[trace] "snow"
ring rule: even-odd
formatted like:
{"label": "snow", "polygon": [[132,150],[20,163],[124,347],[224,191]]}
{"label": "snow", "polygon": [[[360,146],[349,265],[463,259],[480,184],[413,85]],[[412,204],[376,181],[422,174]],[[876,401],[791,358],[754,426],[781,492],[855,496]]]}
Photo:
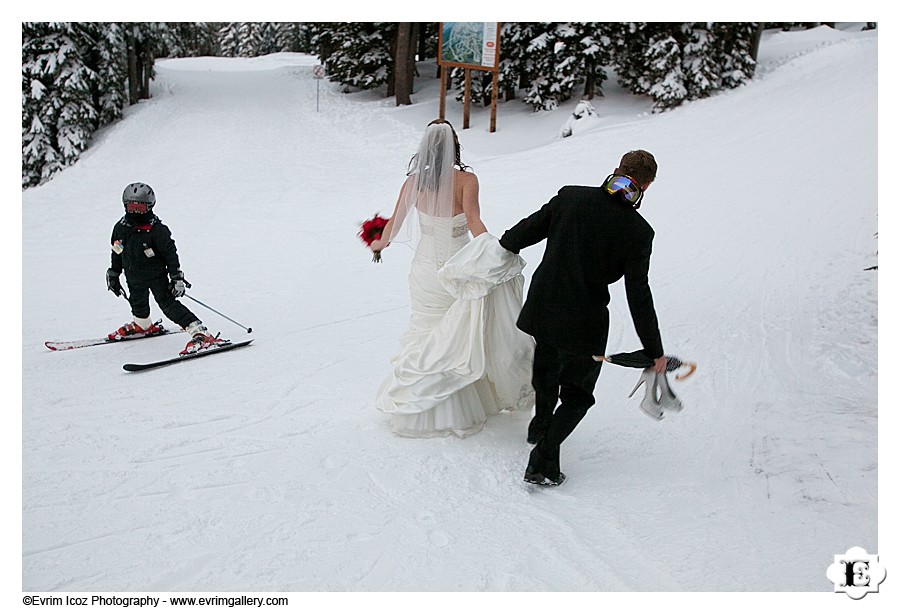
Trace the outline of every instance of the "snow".
{"label": "snow", "polygon": [[[495,236],[546,202],[564,184],[599,184],[629,148],[654,152],[661,169],[640,210],[657,231],[650,277],[667,352],[700,364],[691,379],[672,383],[686,409],[657,423],[627,397],[640,372],[607,364],[597,385],[597,404],[563,446],[562,467],[570,479],[558,489],[536,490],[523,484],[528,414],[492,416],[483,432],[469,438],[415,440],[394,436],[372,401],[409,316],[406,280],[412,250],[395,244],[375,266],[355,232],[374,212],[389,213],[424,126],[438,114],[439,84],[420,78],[410,107],[397,107],[379,91],[350,94],[312,76],[313,57],[290,53],[250,59],[199,58],[159,61],[151,98],[129,109],[123,120],[102,131],[80,161],[45,184],[22,192],[21,559],[14,561],[25,594],[288,594],[292,603],[323,604],[336,593],[410,592],[349,602],[363,607],[588,607],[643,599],[653,608],[667,592],[684,592],[689,606],[770,607],[773,602],[835,609],[849,604],[824,575],[836,556],[855,546],[889,559],[888,492],[878,490],[879,438],[891,416],[878,415],[878,271],[878,213],[877,32],[851,28],[766,33],[761,46],[762,67],[750,85],[661,114],[608,81],[589,127],[564,140],[557,135],[578,101],[536,115],[520,101],[499,104],[496,133],[489,133],[489,108],[473,107],[470,128],[463,131],[461,105],[447,95],[447,117],[459,130],[464,159],[480,177],[483,219]],[[255,340],[248,348],[155,371],[129,375],[120,366],[175,355],[184,335],[63,352],[46,351],[43,341],[91,337],[113,330],[130,318],[126,303],[105,290],[109,233],[121,213],[120,190],[132,181],[148,182],[158,194],[157,213],[174,232],[192,296],[254,330],[252,335],[188,299],[184,303],[224,337]],[[610,352],[638,349],[621,283],[612,286]],[[526,280],[540,261],[543,244],[524,250]],[[891,569],[882,594],[865,598],[871,608],[891,601]],[[436,600],[416,592],[461,592]],[[882,439],[881,460],[893,442]]]}

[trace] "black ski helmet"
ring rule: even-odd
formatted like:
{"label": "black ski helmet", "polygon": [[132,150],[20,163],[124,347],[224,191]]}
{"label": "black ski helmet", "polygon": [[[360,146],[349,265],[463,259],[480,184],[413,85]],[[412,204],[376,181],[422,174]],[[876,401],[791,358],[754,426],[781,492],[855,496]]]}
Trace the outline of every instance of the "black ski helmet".
{"label": "black ski helmet", "polygon": [[146,204],[148,208],[152,208],[155,204],[156,200],[155,194],[152,188],[148,184],[137,182],[129,184],[124,190],[122,198],[123,204],[130,203],[141,203]]}

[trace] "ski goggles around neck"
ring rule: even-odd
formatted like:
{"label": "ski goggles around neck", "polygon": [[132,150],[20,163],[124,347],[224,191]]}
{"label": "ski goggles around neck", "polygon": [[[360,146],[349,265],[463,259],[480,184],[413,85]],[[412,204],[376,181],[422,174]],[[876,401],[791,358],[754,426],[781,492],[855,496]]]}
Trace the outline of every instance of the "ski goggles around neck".
{"label": "ski goggles around neck", "polygon": [[635,180],[629,176],[615,173],[608,176],[603,185],[604,189],[610,194],[618,194],[635,209],[639,209],[643,194],[643,191]]}
{"label": "ski goggles around neck", "polygon": [[126,202],[125,207],[126,213],[139,214],[145,214],[149,212],[150,208],[147,203],[131,202]]}

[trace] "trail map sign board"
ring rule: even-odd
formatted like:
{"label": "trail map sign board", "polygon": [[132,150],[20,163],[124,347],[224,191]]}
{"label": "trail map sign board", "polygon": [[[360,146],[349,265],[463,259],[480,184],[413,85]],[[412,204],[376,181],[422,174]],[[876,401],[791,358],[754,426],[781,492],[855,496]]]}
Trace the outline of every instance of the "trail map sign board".
{"label": "trail map sign board", "polygon": [[498,63],[497,47],[499,36],[498,22],[443,22],[440,29],[441,64],[483,70],[496,70]]}
{"label": "trail map sign board", "polygon": [[440,108],[440,117],[444,118],[448,68],[456,67],[464,69],[464,114],[463,129],[469,128],[469,114],[471,103],[471,70],[476,70],[492,72],[491,112],[491,132],[496,131],[496,108],[498,93],[500,22],[441,22],[439,26],[439,64],[443,67]]}

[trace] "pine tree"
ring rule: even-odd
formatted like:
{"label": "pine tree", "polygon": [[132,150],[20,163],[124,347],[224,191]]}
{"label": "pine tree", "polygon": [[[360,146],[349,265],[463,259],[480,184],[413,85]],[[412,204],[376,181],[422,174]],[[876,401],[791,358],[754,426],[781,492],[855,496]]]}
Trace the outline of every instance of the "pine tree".
{"label": "pine tree", "polygon": [[556,23],[549,33],[553,51],[546,56],[548,61],[546,77],[549,84],[545,98],[552,101],[552,107],[545,104],[544,108],[554,108],[563,102],[570,99],[575,86],[583,79],[583,57],[577,29],[572,23]]}
{"label": "pine tree", "polygon": [[682,68],[684,76],[684,86],[687,91],[686,98],[692,100],[707,97],[721,88],[720,67],[716,37],[712,29],[713,24],[701,23],[685,23],[680,25],[680,39],[685,41],[682,45]]}
{"label": "pine tree", "polygon": [[677,40],[670,32],[669,28],[663,27],[651,33],[648,46],[645,51],[647,71],[643,77],[646,81],[642,85],[653,98],[653,107],[655,111],[665,110],[680,105],[688,95],[682,63],[682,50]]}
{"label": "pine tree", "polygon": [[22,184],[26,187],[39,184],[44,176],[44,168],[56,164],[57,153],[54,145],[56,114],[51,103],[53,79],[48,77],[47,68],[54,49],[59,44],[53,41],[55,25],[32,22],[23,22],[22,89],[22,135],[23,141],[22,164]]}
{"label": "pine tree", "polygon": [[155,75],[155,58],[165,53],[164,42],[170,35],[169,27],[161,22],[129,22],[122,24],[127,53],[129,94],[129,103],[133,104],[150,97],[150,83]]}
{"label": "pine tree", "polygon": [[438,40],[438,22],[420,22],[419,44],[418,53],[418,61],[430,59],[437,60]]}
{"label": "pine tree", "polygon": [[240,54],[240,44],[239,29],[241,24],[238,22],[230,22],[223,25],[218,32],[220,54],[225,57],[238,57]]}
{"label": "pine tree", "polygon": [[504,22],[501,27],[500,58],[498,78],[500,89],[507,101],[513,100],[516,96],[516,92],[524,80],[526,60],[526,46],[525,42],[529,35],[526,24],[519,22]]}
{"label": "pine tree", "polygon": [[22,94],[23,166],[23,185],[27,187],[49,179],[54,173],[72,164],[88,146],[92,135],[97,129],[120,118],[125,105],[149,96],[149,85],[154,73],[154,59],[175,36],[169,27],[161,23],[108,22],[44,23],[24,22],[23,28]]}
{"label": "pine tree", "polygon": [[325,66],[330,80],[343,84],[346,92],[352,89],[372,89],[389,83],[392,76],[392,63],[393,59],[391,45],[396,24],[372,22],[344,22],[331,24],[326,36],[318,35],[317,40],[319,58]]}
{"label": "pine tree", "polygon": [[636,22],[622,22],[609,25],[612,57],[612,62],[616,73],[618,84],[635,94],[648,94],[651,85],[645,75],[646,69],[644,54],[649,42],[650,33],[648,30],[649,24]]}
{"label": "pine tree", "polygon": [[280,24],[275,22],[264,22],[259,24],[259,42],[255,54],[256,56],[260,56],[280,52],[281,50],[278,32]]}
{"label": "pine tree", "polygon": [[120,118],[127,103],[127,54],[122,24],[115,22],[91,24],[94,34],[90,48],[91,53],[88,64],[94,68],[95,78],[92,83],[93,102],[98,114],[98,126],[105,126]]}
{"label": "pine tree", "polygon": [[738,22],[734,23],[717,23],[712,25],[717,38],[717,56],[719,57],[722,86],[726,88],[735,88],[749,81],[755,72],[756,62],[753,58],[753,41],[760,27],[760,23],[750,22]]}
{"label": "pine tree", "polygon": [[570,45],[574,54],[580,63],[579,74],[584,83],[583,95],[590,100],[596,95],[603,95],[602,88],[608,77],[604,67],[610,65],[612,61],[612,46],[608,24],[597,22],[576,22],[571,24],[574,31]]}
{"label": "pine tree", "polygon": [[334,24],[330,22],[312,22],[307,24],[307,29],[309,37],[310,52],[316,55],[323,64],[328,57],[334,52],[334,43],[332,33]]}
{"label": "pine tree", "polygon": [[170,57],[185,57],[214,56],[218,54],[218,27],[215,23],[203,22],[167,22],[168,28],[166,38],[163,42],[163,51],[161,56]]}
{"label": "pine tree", "polygon": [[23,158],[22,169],[24,186],[35,185],[50,178],[57,171],[71,164],[87,146],[91,136],[97,125],[97,113],[93,105],[91,84],[94,74],[84,63],[85,43],[91,37],[80,24],[23,22],[23,53],[22,72],[23,114],[22,118]]}
{"label": "pine tree", "polygon": [[523,100],[535,110],[551,110],[556,108],[559,102],[558,87],[556,80],[556,24],[548,22],[537,22],[531,25],[531,37],[526,46],[526,52],[529,58],[526,64],[526,81]]}
{"label": "pine tree", "polygon": [[241,57],[255,57],[259,55],[259,51],[262,45],[262,24],[255,22],[242,22],[238,25],[237,34],[237,43],[238,51],[237,55]]}
{"label": "pine tree", "polygon": [[308,53],[312,51],[310,43],[310,24],[299,22],[281,22],[276,25],[276,46],[278,51],[287,52],[299,52]]}
{"label": "pine tree", "polygon": [[650,94],[654,101],[654,110],[659,111],[676,107],[684,101],[707,97],[723,89],[736,87],[752,77],[756,63],[753,57],[753,49],[761,24],[753,22],[733,23],[690,23],[641,23],[629,24],[619,37],[613,39],[614,61],[620,84],[637,94]]}

